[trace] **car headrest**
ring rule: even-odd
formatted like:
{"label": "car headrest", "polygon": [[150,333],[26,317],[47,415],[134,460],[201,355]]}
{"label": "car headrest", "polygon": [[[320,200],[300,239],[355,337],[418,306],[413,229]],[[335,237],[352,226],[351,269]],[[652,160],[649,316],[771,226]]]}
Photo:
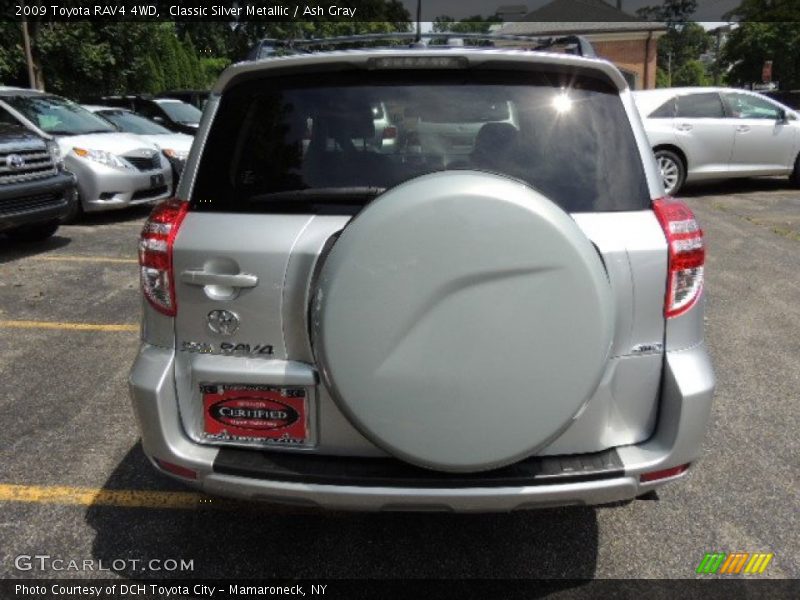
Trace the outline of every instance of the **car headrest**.
{"label": "car headrest", "polygon": [[483,125],[476,136],[473,153],[477,155],[486,156],[490,156],[498,152],[504,152],[510,149],[518,142],[519,132],[516,127],[508,123],[496,122],[491,122]]}

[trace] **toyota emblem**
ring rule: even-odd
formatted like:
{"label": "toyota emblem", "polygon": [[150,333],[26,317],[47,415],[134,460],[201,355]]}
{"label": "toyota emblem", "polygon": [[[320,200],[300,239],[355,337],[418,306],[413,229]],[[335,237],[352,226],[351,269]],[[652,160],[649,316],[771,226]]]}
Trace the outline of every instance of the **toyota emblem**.
{"label": "toyota emblem", "polygon": [[18,154],[11,154],[6,157],[6,163],[8,167],[14,170],[22,169],[25,165],[25,161],[24,157]]}
{"label": "toyota emblem", "polygon": [[208,312],[207,322],[209,329],[213,332],[222,335],[231,335],[236,332],[239,326],[239,319],[237,315],[229,310],[219,309]]}

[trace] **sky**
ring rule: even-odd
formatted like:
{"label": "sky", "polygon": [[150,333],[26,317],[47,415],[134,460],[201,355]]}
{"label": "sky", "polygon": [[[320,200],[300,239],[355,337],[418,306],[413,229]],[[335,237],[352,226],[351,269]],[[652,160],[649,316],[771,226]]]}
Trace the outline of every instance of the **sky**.
{"label": "sky", "polygon": [[[494,14],[498,7],[512,5],[525,5],[530,12],[550,2],[552,0],[422,0],[422,21],[431,21],[435,16],[446,15],[459,19],[477,14],[487,16]],[[697,21],[721,21],[723,14],[735,8],[740,4],[741,0],[703,0],[698,2],[698,7],[692,18]],[[637,9],[647,6],[660,5],[659,0],[622,0],[622,10],[634,15]],[[416,14],[417,0],[401,0],[414,20]],[[611,1],[607,4],[616,5],[616,1]]]}

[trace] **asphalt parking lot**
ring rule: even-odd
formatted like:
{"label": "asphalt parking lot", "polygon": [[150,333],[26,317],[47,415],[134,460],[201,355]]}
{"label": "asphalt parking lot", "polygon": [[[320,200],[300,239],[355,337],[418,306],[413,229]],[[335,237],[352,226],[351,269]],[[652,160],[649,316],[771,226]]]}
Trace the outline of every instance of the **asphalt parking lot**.
{"label": "asphalt parking lot", "polygon": [[[195,571],[171,575],[211,577],[458,578],[567,578],[692,577],[705,552],[773,552],[775,557],[762,577],[800,577],[800,454],[798,397],[800,393],[800,194],[778,179],[710,185],[687,190],[686,197],[700,220],[707,237],[707,338],[717,371],[718,387],[704,459],[684,482],[664,488],[657,496],[614,507],[553,509],[500,515],[332,514],[269,506],[206,502],[193,494],[159,494],[187,490],[153,471],[141,453],[125,381],[137,347],[139,304],[135,245],[146,209],[96,217],[62,228],[54,239],[38,246],[15,246],[0,237],[0,375],[4,392],[0,397],[0,577],[92,576],[88,573],[16,570],[17,555],[45,554],[70,559],[192,559]],[[164,576],[125,567],[120,576]]]}

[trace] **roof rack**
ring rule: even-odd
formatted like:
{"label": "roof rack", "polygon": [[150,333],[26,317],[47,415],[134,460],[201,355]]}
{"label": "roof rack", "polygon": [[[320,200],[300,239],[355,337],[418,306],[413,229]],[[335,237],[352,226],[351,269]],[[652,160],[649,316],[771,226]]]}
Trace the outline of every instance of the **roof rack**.
{"label": "roof rack", "polygon": [[[530,42],[532,47],[526,49],[533,51],[542,51],[559,48],[568,53],[586,57],[597,57],[594,48],[584,36],[573,35],[554,37],[539,37],[502,34],[465,33],[453,32],[432,32],[426,33],[399,32],[395,33],[367,34],[324,38],[298,39],[281,41],[268,39],[269,44],[274,47],[279,47],[292,53],[311,52],[310,48],[352,45],[379,41],[402,40],[410,40],[409,48],[424,48],[429,47],[425,40],[445,39],[446,44],[451,40],[459,40],[462,46],[464,40],[484,41],[493,46],[496,41]],[[259,48],[268,40],[259,43]],[[399,49],[405,46],[395,46]]]}

